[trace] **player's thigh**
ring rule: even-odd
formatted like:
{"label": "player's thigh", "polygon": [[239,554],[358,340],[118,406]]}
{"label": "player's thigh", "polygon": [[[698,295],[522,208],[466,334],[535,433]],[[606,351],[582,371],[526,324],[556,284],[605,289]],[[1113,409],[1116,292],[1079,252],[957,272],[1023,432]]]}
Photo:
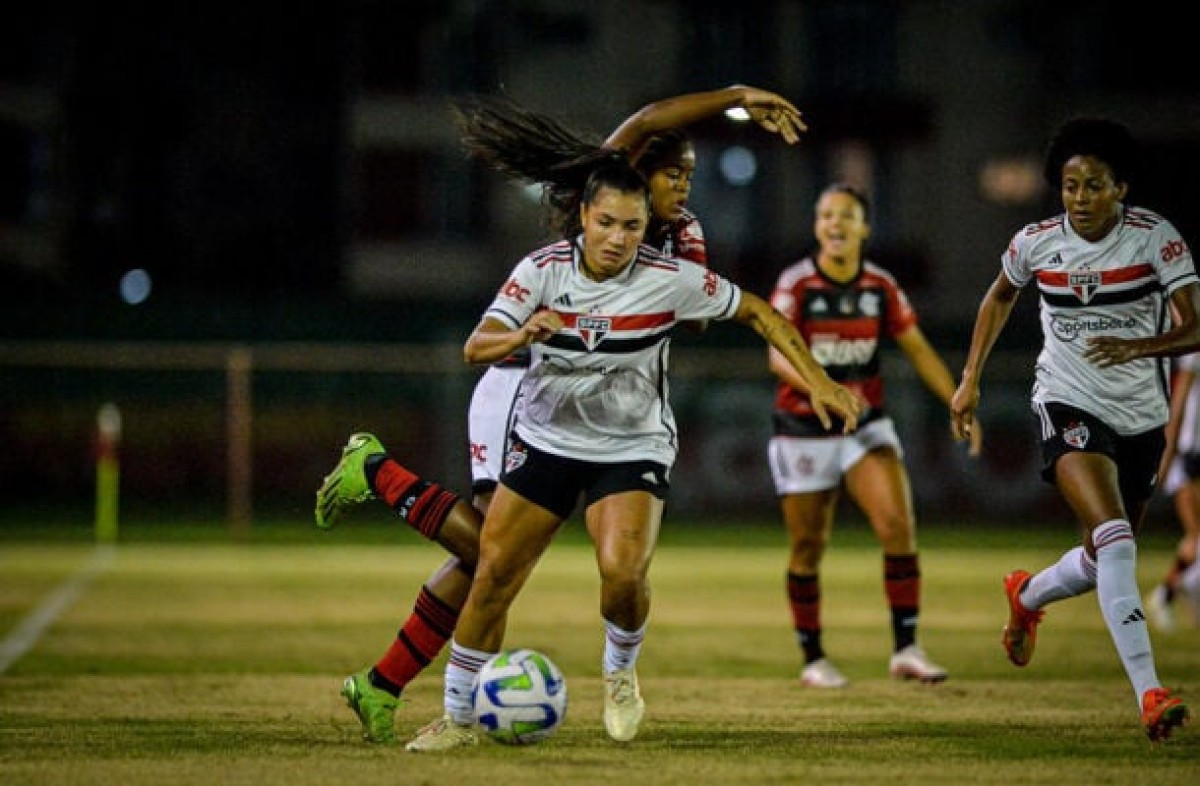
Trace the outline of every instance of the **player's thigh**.
{"label": "player's thigh", "polygon": [[648,570],[657,542],[665,502],[650,492],[638,489],[609,494],[587,506],[585,513],[586,526],[595,546],[597,564],[602,576],[644,576]]}
{"label": "player's thigh", "polygon": [[513,585],[520,586],[525,581],[551,541],[563,518],[556,513],[522,496],[502,483],[496,489],[481,533],[479,562],[476,571],[476,581],[486,584]]}
{"label": "player's thigh", "polygon": [[846,472],[845,483],[849,494],[876,529],[882,528],[912,530],[914,515],[909,478],[904,464],[893,447],[883,446],[870,450],[853,466]]}

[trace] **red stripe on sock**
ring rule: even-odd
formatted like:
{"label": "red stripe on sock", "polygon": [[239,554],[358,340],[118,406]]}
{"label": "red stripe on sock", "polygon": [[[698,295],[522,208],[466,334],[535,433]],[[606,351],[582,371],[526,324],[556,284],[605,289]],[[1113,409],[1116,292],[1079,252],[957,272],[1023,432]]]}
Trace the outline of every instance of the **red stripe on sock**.
{"label": "red stripe on sock", "polygon": [[375,478],[375,490],[389,506],[394,506],[406,491],[419,480],[418,476],[408,470],[391,458],[387,456],[380,465]]}
{"label": "red stripe on sock", "polygon": [[453,506],[459,499],[458,495],[443,489],[440,485],[434,483],[418,498],[408,516],[409,523],[426,538],[434,539]]}
{"label": "red stripe on sock", "polygon": [[919,606],[920,590],[920,575],[917,555],[884,556],[884,575],[885,591],[890,607],[894,609],[914,609]]}
{"label": "red stripe on sock", "polygon": [[[375,667],[379,673],[402,689],[436,657],[450,638],[457,614],[429,592],[427,587],[423,587],[412,613],[406,621],[388,650]],[[438,608],[439,624],[431,625],[425,615],[431,608]],[[442,624],[447,618],[451,620],[449,627]]]}
{"label": "red stripe on sock", "polygon": [[789,605],[793,620],[794,628],[803,631],[817,631],[821,628],[820,617],[820,593],[818,576],[801,576],[789,573],[787,577],[787,586]]}

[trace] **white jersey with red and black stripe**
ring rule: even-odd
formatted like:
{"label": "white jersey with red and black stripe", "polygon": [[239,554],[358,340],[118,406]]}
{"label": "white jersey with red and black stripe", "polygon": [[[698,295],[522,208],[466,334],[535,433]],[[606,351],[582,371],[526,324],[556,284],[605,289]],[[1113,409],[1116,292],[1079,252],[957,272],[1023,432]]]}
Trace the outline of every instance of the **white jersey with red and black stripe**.
{"label": "white jersey with red and black stripe", "polygon": [[1093,414],[1122,435],[1139,434],[1164,424],[1168,417],[1168,358],[1145,358],[1103,369],[1084,358],[1088,338],[1104,335],[1133,339],[1150,337],[1164,332],[1169,323],[1168,300],[1173,290],[1198,281],[1190,248],[1170,222],[1150,210],[1125,206],[1117,225],[1101,240],[1093,243],[1076,234],[1065,214],[1025,226],[1013,238],[1001,260],[1005,274],[1014,286],[1023,287],[1035,280],[1039,291],[1043,347],[1038,357],[1032,399],[1036,403],[1061,402]]}
{"label": "white jersey with red and black stripe", "polygon": [[[890,272],[864,259],[858,276],[846,283],[836,282],[824,275],[812,258],[806,258],[782,270],[771,295],[771,304],[791,322],[806,340],[814,357],[832,378],[862,397],[871,409],[859,421],[864,424],[881,415],[884,402],[884,389],[880,366],[880,351],[885,338],[894,337],[917,323],[917,316],[904,292]],[[792,436],[824,436],[840,434],[840,427],[828,432],[819,422],[807,394],[781,382],[777,386],[775,401],[775,430],[777,434]]]}
{"label": "white jersey with red and black stripe", "polygon": [[647,246],[640,246],[635,259],[620,275],[599,283],[583,274],[578,240],[557,242],[521,259],[485,314],[515,329],[539,309],[551,309],[561,316],[565,327],[544,343],[533,344],[532,363],[523,383],[524,409],[515,431],[533,447],[564,457],[599,462],[650,460],[671,466],[677,451],[676,425],[670,407],[666,375],[671,331],[678,321],[733,318],[741,302],[741,288],[712,271],[688,261],[667,257]]}

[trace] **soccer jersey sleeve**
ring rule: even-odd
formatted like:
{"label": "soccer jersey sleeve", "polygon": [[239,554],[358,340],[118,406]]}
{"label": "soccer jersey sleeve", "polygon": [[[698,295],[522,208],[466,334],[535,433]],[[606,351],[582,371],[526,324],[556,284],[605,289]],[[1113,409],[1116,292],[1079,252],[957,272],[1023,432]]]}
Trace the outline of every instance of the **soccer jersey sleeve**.
{"label": "soccer jersey sleeve", "polygon": [[1002,269],[1007,277],[1014,287],[1023,288],[1032,279],[1032,271],[1030,263],[1029,242],[1030,231],[1036,225],[1029,225],[1014,235],[1001,258]]}
{"label": "soccer jersey sleeve", "polygon": [[737,285],[713,271],[694,263],[680,262],[678,297],[675,307],[677,320],[694,320],[698,319],[727,320],[735,315],[740,304],[741,290]]}
{"label": "soccer jersey sleeve", "polygon": [[1193,256],[1188,246],[1176,228],[1168,221],[1163,219],[1152,230],[1150,239],[1153,262],[1157,275],[1168,295],[1177,289],[1188,284],[1197,282]]}
{"label": "soccer jersey sleeve", "polygon": [[497,293],[492,303],[484,313],[485,317],[494,317],[514,330],[524,324],[534,312],[541,302],[541,291],[543,283],[542,269],[530,257],[526,257],[517,264]]}

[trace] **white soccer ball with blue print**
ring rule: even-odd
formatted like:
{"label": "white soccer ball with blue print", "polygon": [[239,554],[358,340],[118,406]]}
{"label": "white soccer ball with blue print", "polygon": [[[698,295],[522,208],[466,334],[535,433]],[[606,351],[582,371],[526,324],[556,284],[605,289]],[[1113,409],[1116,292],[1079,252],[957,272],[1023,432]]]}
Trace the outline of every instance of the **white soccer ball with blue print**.
{"label": "white soccer ball with blue print", "polygon": [[518,745],[535,743],[550,737],[564,721],[567,707],[567,688],[563,674],[551,659],[541,652],[526,648],[500,652],[486,662],[479,673],[474,692],[474,716],[476,721],[492,739],[505,744]]}

